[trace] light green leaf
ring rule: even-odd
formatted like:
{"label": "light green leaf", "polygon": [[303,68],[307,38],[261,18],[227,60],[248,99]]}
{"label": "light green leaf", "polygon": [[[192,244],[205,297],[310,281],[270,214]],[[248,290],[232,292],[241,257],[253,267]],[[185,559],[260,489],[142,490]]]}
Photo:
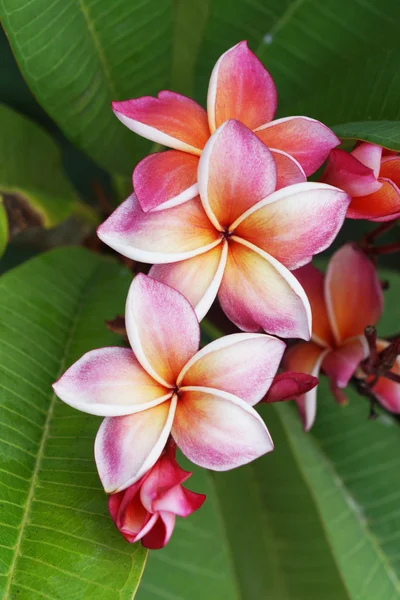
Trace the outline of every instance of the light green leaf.
{"label": "light green leaf", "polygon": [[127,271],[113,262],[96,256],[82,249],[71,248],[53,251],[32,260],[2,276],[0,280],[0,507],[0,597],[5,600],[80,599],[131,600],[141,575],[146,554],[140,545],[128,545],[114,526],[107,512],[107,498],[101,488],[93,458],[94,437],[100,420],[72,409],[52,395],[51,385],[70,363],[92,348],[118,344],[119,339],[105,328],[104,321],[122,311],[131,276]]}
{"label": "light green leaf", "polygon": [[110,105],[112,100],[121,100],[144,95],[155,95],[169,82],[172,60],[173,0],[142,1],[118,0],[111,2],[107,0],[56,0],[52,2],[45,0],[1,0],[3,24],[22,72],[39,102],[70,140],[107,169],[130,177],[134,165],[151,145],[123,127],[112,113]]}
{"label": "light green leaf", "polygon": [[380,145],[388,149],[400,152],[400,121],[366,121],[362,122],[355,122],[338,125],[333,128],[336,134],[342,139],[347,139],[362,140]]}
{"label": "light green leaf", "polygon": [[[346,407],[338,406],[331,395],[326,380],[322,377],[318,392],[318,411],[316,424],[308,435],[303,432],[295,407],[289,404],[263,406],[261,411],[275,443],[275,451],[248,466],[226,473],[208,473],[209,482],[199,478],[198,470],[186,485],[207,494],[208,511],[211,503],[214,520],[202,509],[188,519],[188,525],[175,530],[171,544],[159,554],[151,553],[137,596],[138,600],[170,598],[185,600],[232,598],[246,600],[396,600],[400,593],[400,558],[398,550],[400,534],[400,474],[398,452],[400,445],[400,430],[396,421],[382,412],[376,421],[368,420],[368,402],[352,390],[348,391],[350,402]],[[378,329],[380,335],[391,334],[400,317],[398,298],[400,287],[400,276],[391,272],[381,272],[382,278],[390,282],[389,290],[385,292],[385,315]],[[223,592],[212,587],[218,574],[226,587]],[[203,329],[204,340],[216,335],[207,324]],[[231,556],[231,565],[218,563],[219,556]],[[211,530],[210,539],[202,539],[200,532]],[[228,590],[229,577],[235,592]],[[189,523],[196,523],[192,531]]]}
{"label": "light green leaf", "polygon": [[8,214],[10,235],[17,233],[22,229],[41,226],[47,228],[56,226],[72,214],[95,225],[96,221],[95,213],[91,208],[78,201],[73,189],[63,171],[60,150],[50,136],[35,123],[5,105],[0,104],[0,193],[3,197],[3,208]]}

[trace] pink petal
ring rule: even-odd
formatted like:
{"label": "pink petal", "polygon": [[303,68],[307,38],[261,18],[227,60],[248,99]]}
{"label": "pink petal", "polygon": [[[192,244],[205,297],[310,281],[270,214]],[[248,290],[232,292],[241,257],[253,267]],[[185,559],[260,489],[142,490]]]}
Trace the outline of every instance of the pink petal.
{"label": "pink petal", "polygon": [[[284,356],[284,368],[290,371],[293,370],[308,373],[317,378],[318,376],[322,362],[328,351],[323,349],[318,345],[312,342],[305,343],[301,342],[291,347]],[[312,426],[314,422],[316,414],[316,398],[317,388],[315,387],[305,394],[296,399],[299,412],[305,431],[308,431]]]}
{"label": "pink petal", "polygon": [[159,144],[179,150],[199,155],[205,144],[210,134],[207,119],[207,115],[203,108],[191,99],[170,91],[161,91],[156,98],[145,96],[140,98],[119,102],[113,102],[112,107],[115,114],[120,121],[130,129],[141,136]]}
{"label": "pink petal", "polygon": [[347,339],[363,334],[366,326],[376,324],[382,312],[383,306],[383,294],[378,276],[373,264],[362,251],[352,244],[346,244],[333,255],[328,265],[325,281],[325,295],[328,313],[333,333],[338,344],[340,344]]}
{"label": "pink petal", "polygon": [[106,493],[114,493],[125,489],[140,479],[155,463],[161,454],[167,441],[175,414],[176,402],[176,395],[172,399],[142,412],[120,417],[113,417],[104,419],[97,434],[95,444],[95,458],[100,478]]}
{"label": "pink petal", "polygon": [[207,313],[216,297],[222,278],[226,263],[228,246],[226,243],[219,245],[205,253],[195,257],[176,263],[161,265],[154,265],[149,272],[150,276],[180,291],[191,303],[194,308],[200,322]]}
{"label": "pink petal", "polygon": [[171,391],[157,383],[143,368],[129,348],[108,347],[88,352],[68,369],[64,374],[53,386],[54,391],[63,401],[77,409],[87,413],[102,416],[119,416],[141,411],[161,403],[171,396]]}
{"label": "pink petal", "polygon": [[363,335],[356,338],[350,339],[346,341],[338,348],[329,352],[326,356],[322,364],[322,368],[326,374],[338,388],[345,388],[362,360],[366,358],[369,353],[367,341]]}
{"label": "pink petal", "polygon": [[242,41],[222,55],[217,62],[212,72],[209,85],[207,101],[208,116],[211,132],[215,131],[221,124],[230,119],[237,119],[251,129],[255,128],[272,119],[275,113],[277,105],[277,92],[272,78],[263,65],[248,47],[246,41]]}
{"label": "pink petal", "polygon": [[299,267],[309,262],[313,256],[330,246],[342,226],[350,200],[349,196],[341,190],[325,184],[309,182],[297,184],[277,191],[245,212],[230,228],[237,236],[245,239],[268,253],[291,270]]}
{"label": "pink petal", "polygon": [[178,378],[178,384],[185,386],[201,386],[217,389],[234,394],[252,405],[260,401],[267,392],[280,364],[285,347],[285,343],[273,337],[257,333],[251,334],[239,333],[220,338],[204,347],[186,364]]}
{"label": "pink petal", "polygon": [[330,154],[321,180],[322,181],[342,189],[350,195],[354,197],[370,194],[380,189],[382,185],[375,177],[373,170],[361,163],[357,158],[341,149],[333,149]]}
{"label": "pink petal", "polygon": [[382,187],[375,193],[365,196],[353,198],[346,217],[354,219],[365,219],[377,222],[383,222],[393,220],[400,217],[400,189],[390,180],[379,178]]}
{"label": "pink petal", "polygon": [[280,150],[269,149],[276,163],[277,177],[276,190],[298,183],[306,182],[306,176],[300,164],[290,155]]}
{"label": "pink petal", "polygon": [[229,242],[229,250],[227,263],[218,296],[222,308],[230,320],[244,331],[255,332],[263,329],[269,333],[284,337],[301,337],[309,340],[311,332],[311,312],[308,300],[301,286],[295,277],[282,265],[271,256],[244,240],[233,236]]}
{"label": "pink petal", "polygon": [[200,159],[198,174],[198,181],[201,199],[205,210],[215,227],[221,230],[227,227],[246,210],[275,190],[276,180],[276,171],[275,162],[270,151],[258,139],[251,131],[238,121],[231,120],[226,122],[215,132],[206,145]]}
{"label": "pink petal", "polygon": [[191,476],[191,472],[184,471],[178,464],[175,457],[176,451],[176,447],[175,443],[168,442],[165,450],[151,470],[146,475],[143,479],[140,490],[140,494],[141,502],[148,512],[156,512],[160,509],[155,507],[155,503],[164,497],[169,491],[174,489],[184,482]]}
{"label": "pink petal", "polygon": [[186,517],[188,516],[200,508],[207,497],[203,494],[199,494],[186,489],[180,485],[178,485],[170,489],[162,497],[154,502],[154,506],[155,510],[159,511],[172,513],[181,517]]}
{"label": "pink petal", "polygon": [[229,393],[204,387],[189,387],[181,389],[182,393],[178,403],[172,434],[177,444],[182,451],[192,462],[208,469],[219,471],[229,470],[250,462],[273,449],[273,444],[265,424],[253,408],[244,401]]}
{"label": "pink petal", "polygon": [[317,170],[327,158],[330,151],[341,142],[330,129],[317,120],[302,116],[293,116],[279,119],[261,126],[256,129],[255,133],[268,147],[284,151],[296,159],[300,164],[308,177]]}
{"label": "pink petal", "polygon": [[133,185],[136,196],[144,212],[167,209],[181,204],[198,195],[197,176],[198,158],[190,154],[173,150],[155,153],[143,159],[136,167],[133,174]]}
{"label": "pink petal", "polygon": [[318,385],[318,379],[310,374],[300,373],[290,371],[281,373],[275,376],[265,399],[266,404],[294,399],[305,394]]}
{"label": "pink petal", "polygon": [[142,481],[138,481],[127,489],[123,491],[109,496],[109,501],[108,505],[110,513],[116,525],[127,541],[133,543],[140,539],[140,535],[143,530],[151,524],[151,515],[142,505],[138,491]]}
{"label": "pink petal", "polygon": [[161,211],[150,213],[143,212],[134,194],[133,194],[112,213],[112,214],[98,229],[98,235],[101,240],[116,251],[134,260],[149,263],[165,263],[183,260],[204,252],[218,245],[221,241],[221,237],[210,222],[198,198],[194,199],[176,207]]}
{"label": "pink petal", "polygon": [[200,331],[198,319],[191,305],[183,295],[174,289],[154,279],[143,274],[138,274],[132,282],[129,292],[126,305],[126,327],[129,340],[137,358],[141,364],[152,377],[161,383],[170,387],[175,386],[176,379],[184,365],[198,351],[200,340]]}
{"label": "pink petal", "polygon": [[[385,377],[380,377],[372,389],[379,401],[386,410],[396,414],[400,413],[400,384]],[[377,348],[379,353],[390,344],[386,340],[378,339],[377,342]],[[398,357],[393,367],[390,371],[395,374],[400,375],[400,357]]]}
{"label": "pink petal", "polygon": [[330,347],[334,346],[335,342],[328,316],[325,300],[324,291],[324,274],[320,271],[314,265],[308,264],[292,272],[299,281],[303,288],[307,296],[311,306],[312,318],[312,339],[321,346]]}
{"label": "pink petal", "polygon": [[382,147],[377,145],[365,142],[362,142],[356,146],[351,153],[351,155],[360,161],[364,165],[369,168],[373,171],[375,177],[377,178],[379,174],[382,154]]}
{"label": "pink petal", "polygon": [[175,525],[175,515],[166,512],[160,514],[155,523],[148,533],[142,538],[142,545],[147,548],[154,550],[163,548],[169,541]]}
{"label": "pink petal", "polygon": [[389,156],[382,159],[379,176],[385,179],[389,179],[400,189],[400,156]]}

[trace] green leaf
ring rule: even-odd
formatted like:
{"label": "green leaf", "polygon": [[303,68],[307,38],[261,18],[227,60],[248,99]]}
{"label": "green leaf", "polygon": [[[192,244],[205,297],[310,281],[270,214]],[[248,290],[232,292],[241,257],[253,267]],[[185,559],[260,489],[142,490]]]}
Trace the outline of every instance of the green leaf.
{"label": "green leaf", "polygon": [[[382,411],[376,421],[367,420],[369,404],[352,390],[348,390],[350,402],[346,407],[338,406],[331,395],[326,379],[321,378],[318,394],[318,412],[316,424],[308,435],[303,432],[295,407],[289,404],[263,406],[261,411],[275,443],[275,451],[249,465],[227,473],[208,473],[208,482],[197,471],[187,485],[197,491],[207,493],[207,501],[202,509],[188,519],[187,525],[176,528],[172,541],[161,553],[150,553],[142,584],[137,595],[137,600],[152,600],[156,598],[193,599],[230,597],[245,600],[263,599],[276,600],[397,600],[400,592],[400,559],[398,550],[400,523],[399,493],[400,477],[398,450],[400,443],[400,429],[394,419]],[[378,329],[380,335],[393,334],[394,325],[400,318],[398,295],[400,291],[400,275],[385,271],[380,275],[391,283],[385,294],[385,315]],[[203,332],[204,339],[216,336],[206,322]],[[215,593],[215,581],[218,576],[225,586]],[[221,556],[231,558],[231,564],[218,562]],[[205,512],[206,505],[215,518]]]}
{"label": "green leaf", "polygon": [[56,226],[74,213],[85,221],[89,221],[92,225],[96,223],[95,214],[91,208],[78,201],[73,189],[63,171],[60,152],[56,144],[48,134],[33,122],[5,105],[0,104],[0,193],[3,197],[3,208],[8,212],[10,236],[28,227],[41,227],[50,228]]}
{"label": "green leaf", "polygon": [[149,149],[150,144],[132,133],[117,120],[110,108],[111,101],[156,94],[168,84],[172,62],[173,0],[165,0],[136,2],[131,0],[75,0],[67,2],[56,0],[51,3],[41,0],[1,0],[3,24],[22,72],[38,101],[58,125],[68,138],[108,170],[130,177],[135,162]]}
{"label": "green leaf", "polygon": [[336,134],[342,139],[348,139],[361,140],[374,143],[390,150],[400,151],[400,121],[365,121],[363,122],[355,122],[338,125],[333,128]]}
{"label": "green leaf", "polygon": [[0,397],[1,409],[0,432],[0,596],[5,599],[36,600],[47,598],[131,600],[141,575],[146,554],[140,545],[128,545],[114,526],[107,512],[107,498],[101,488],[93,458],[94,437],[100,420],[72,409],[52,395],[51,385],[69,365],[85,352],[96,347],[118,344],[118,338],[106,329],[104,321],[122,311],[131,276],[128,271],[111,261],[100,258],[82,249],[71,248],[53,251],[32,260],[2,276],[0,280]]}
{"label": "green leaf", "polygon": [[209,3],[207,24],[199,26],[204,30],[204,39],[199,49],[197,39],[193,40],[193,52],[197,54],[195,83],[196,97],[203,103],[211,70],[219,55],[242,39],[246,39],[273,76],[277,86],[279,99],[278,116],[302,114],[319,118],[331,124],[342,123],[351,120],[378,119],[397,119],[399,115],[400,74],[398,68],[400,53],[400,40],[398,34],[398,25],[400,18],[400,4],[395,0],[272,0],[264,2],[213,0]]}
{"label": "green leaf", "polygon": [[2,196],[0,194],[0,258],[4,252],[8,242],[8,237],[9,233],[8,228],[8,220],[6,211],[4,205]]}

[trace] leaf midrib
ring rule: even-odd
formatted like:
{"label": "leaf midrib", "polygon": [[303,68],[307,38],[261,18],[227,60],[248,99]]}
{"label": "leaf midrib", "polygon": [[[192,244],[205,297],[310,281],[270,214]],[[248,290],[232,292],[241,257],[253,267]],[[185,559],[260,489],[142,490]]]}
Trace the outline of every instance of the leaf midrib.
{"label": "leaf midrib", "polygon": [[[15,553],[10,568],[6,585],[4,592],[4,598],[7,600],[17,568],[17,564],[21,554],[21,545],[23,541],[25,529],[28,523],[35,492],[38,482],[38,477],[40,470],[45,447],[48,439],[50,427],[54,411],[54,407],[56,402],[56,395],[52,393],[48,411],[41,440],[39,446],[34,470],[25,505],[19,533],[16,544],[14,548]],[[65,369],[69,353],[74,336],[83,311],[86,297],[92,286],[100,266],[97,265],[84,286],[79,300],[76,304],[76,308],[74,316],[71,322],[70,333],[66,341],[64,352],[56,378],[56,380],[60,377]]]}

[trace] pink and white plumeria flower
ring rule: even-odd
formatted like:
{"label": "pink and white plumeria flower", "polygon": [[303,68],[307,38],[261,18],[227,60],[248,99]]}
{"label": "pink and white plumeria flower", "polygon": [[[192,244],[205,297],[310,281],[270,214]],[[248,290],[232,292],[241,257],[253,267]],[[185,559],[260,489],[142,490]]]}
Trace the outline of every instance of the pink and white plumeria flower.
{"label": "pink and white plumeria flower", "polygon": [[338,148],[332,151],[329,156],[327,164],[321,180],[325,182],[339,187],[347,192],[352,198],[347,215],[348,218],[357,219],[365,219],[377,222],[390,221],[400,217],[400,156],[377,145],[369,143],[359,143],[350,154]]}
{"label": "pink and white plumeria flower", "polygon": [[[381,315],[383,307],[383,297],[380,283],[374,266],[363,252],[351,244],[347,244],[338,250],[331,258],[325,275],[312,265],[307,265],[295,272],[306,292],[310,301],[313,318],[312,341],[306,343],[302,342],[290,347],[284,358],[285,369],[305,372],[317,376],[321,368],[330,379],[333,393],[338,387],[337,398],[341,401],[341,389],[345,388],[362,360],[368,356],[369,352],[367,341],[364,335],[365,326],[376,324]],[[316,387],[297,400],[298,406],[305,430],[309,430],[314,421],[316,413]]]}
{"label": "pink and white plumeria flower", "polygon": [[199,180],[200,196],[172,208],[146,214],[142,211],[135,195],[131,195],[98,229],[100,239],[117,251],[131,259],[155,264],[149,275],[177,289],[189,299],[201,321],[217,295],[227,317],[243,331],[257,331],[261,329],[281,337],[298,337],[309,339],[311,328],[311,315],[308,300],[300,284],[290,271],[309,262],[313,256],[330,245],[342,225],[350,199],[344,191],[322,183],[300,183],[276,191],[276,168],[272,154],[256,135],[238,121],[230,120],[221,125],[206,144],[199,162]]}
{"label": "pink and white plumeria flower", "polygon": [[272,121],[277,107],[277,94],[273,80],[263,65],[247,47],[247,42],[243,41],[224,53],[217,62],[212,72],[208,89],[207,112],[193,100],[171,91],[163,91],[155,98],[147,96],[136,99],[113,103],[113,110],[120,121],[136,133],[148,139],[173,149],[168,151],[152,154],[139,163],[133,174],[134,190],[143,211],[158,210],[175,206],[198,195],[197,176],[198,160],[210,135],[227,120],[236,119],[252,130],[270,148],[277,165],[278,174],[277,189],[287,185],[306,181],[306,177],[318,169],[327,157],[330,150],[341,143],[330,129],[318,121],[302,116],[283,118]]}
{"label": "pink and white plumeria flower", "polygon": [[134,543],[140,540],[143,546],[150,549],[159,549],[164,547],[168,542],[173,532],[176,516],[186,517],[200,508],[206,499],[205,495],[196,493],[186,489],[182,485],[192,474],[180,468],[175,458],[176,449],[175,444],[169,443],[165,451],[150,470],[138,481],[123,491],[110,495],[109,500],[109,511],[117,527],[128,542]]}
{"label": "pink and white plumeria flower", "polygon": [[131,285],[126,304],[126,330],[132,348],[109,347],[88,352],[69,369],[53,387],[57,395],[66,403],[87,413],[106,417],[99,429],[95,444],[95,456],[99,474],[106,492],[114,493],[125,489],[139,480],[158,460],[171,434],[179,448],[193,462],[203,467],[219,471],[228,470],[247,463],[272,450],[273,444],[265,424],[252,406],[261,400],[266,393],[278,368],[285,346],[281,340],[262,334],[233,334],[217,340],[199,351],[200,333],[199,322],[191,305],[179,292],[143,274],[138,274]]}

